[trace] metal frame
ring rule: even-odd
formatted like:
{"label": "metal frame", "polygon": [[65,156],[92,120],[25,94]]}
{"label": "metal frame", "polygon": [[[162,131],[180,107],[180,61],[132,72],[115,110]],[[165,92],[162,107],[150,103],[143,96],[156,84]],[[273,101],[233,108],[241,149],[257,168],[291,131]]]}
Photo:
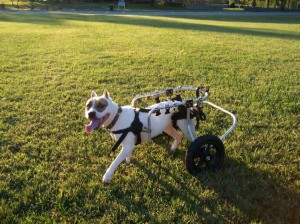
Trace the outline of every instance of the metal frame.
{"label": "metal frame", "polygon": [[[233,118],[233,123],[231,127],[219,138],[222,140],[234,129],[237,124],[237,120],[236,116],[232,113],[219,106],[208,101],[203,101],[209,97],[209,92],[204,90],[200,86],[199,88],[191,87],[179,87],[177,88],[172,88],[164,90],[158,91],[153,92],[140,95],[137,95],[132,99],[131,104],[134,108],[135,101],[139,100],[143,98],[156,97],[163,95],[166,95],[169,99],[173,93],[179,94],[182,91],[199,91],[199,95],[201,92],[201,96],[183,101],[178,101],[166,102],[158,103],[156,107],[152,108],[148,113],[147,117],[148,123],[148,128],[142,130],[148,133],[148,140],[151,140],[151,115],[162,109],[169,109],[176,108],[179,106],[183,105],[187,107],[187,118],[190,122],[190,108],[197,104],[208,105],[213,107],[229,115]],[[188,127],[193,142],[197,137],[192,134],[194,133],[191,128],[189,124]]]}
{"label": "metal frame", "polygon": [[209,105],[229,115],[233,118],[233,123],[231,127],[220,137],[220,140],[222,140],[234,129],[237,124],[237,119],[235,115],[231,112],[230,112],[219,106],[217,106],[217,105],[207,101],[203,101],[202,103],[208,105]]}
{"label": "metal frame", "polygon": [[159,91],[157,91],[149,93],[143,94],[139,94],[134,97],[131,102],[131,106],[135,107],[134,106],[135,101],[143,98],[154,97],[158,97],[162,95],[167,95],[165,96],[170,97],[174,92],[179,94],[180,92],[185,91],[190,91],[194,90],[195,91],[199,90],[199,92],[203,92],[203,87],[178,87],[176,88],[171,88]]}

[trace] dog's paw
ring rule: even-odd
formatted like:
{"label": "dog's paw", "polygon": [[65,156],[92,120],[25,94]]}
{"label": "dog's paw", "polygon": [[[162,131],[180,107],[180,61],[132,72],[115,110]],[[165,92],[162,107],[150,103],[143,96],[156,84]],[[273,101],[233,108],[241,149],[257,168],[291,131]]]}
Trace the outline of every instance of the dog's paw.
{"label": "dog's paw", "polygon": [[131,160],[131,157],[126,157],[125,162],[127,165],[130,164]]}
{"label": "dog's paw", "polygon": [[112,177],[112,175],[107,173],[103,176],[102,181],[104,183],[109,183]]}
{"label": "dog's paw", "polygon": [[170,149],[170,150],[173,154],[176,150],[177,148],[177,146],[174,146],[172,145]]}
{"label": "dog's paw", "polygon": [[178,147],[178,146],[181,142],[182,140],[182,136],[180,135],[178,135],[177,138],[173,143],[170,149],[172,151],[170,152],[175,152]]}
{"label": "dog's paw", "polygon": [[179,142],[174,142],[171,147],[170,150],[171,152],[175,152],[178,147],[178,146],[180,142],[178,143]]}

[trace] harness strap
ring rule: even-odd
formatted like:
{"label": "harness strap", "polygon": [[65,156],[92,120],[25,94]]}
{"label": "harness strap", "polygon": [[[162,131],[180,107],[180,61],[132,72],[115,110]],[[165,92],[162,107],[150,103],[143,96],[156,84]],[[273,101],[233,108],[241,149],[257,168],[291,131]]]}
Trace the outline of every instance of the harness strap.
{"label": "harness strap", "polygon": [[141,142],[141,137],[140,133],[142,132],[143,125],[141,121],[140,123],[139,116],[139,111],[138,113],[135,109],[134,113],[135,111],[135,117],[133,122],[132,123],[130,129],[131,127],[131,132],[133,132],[137,137],[136,145],[140,144]]}
{"label": "harness strap", "polygon": [[[122,132],[122,134],[118,140],[114,145],[111,150],[113,153],[115,151],[125,138],[127,135],[129,131],[129,130],[124,129],[123,128],[124,132]],[[119,133],[114,133],[117,134]],[[128,127],[127,129],[129,129]]]}
{"label": "harness strap", "polygon": [[111,132],[114,134],[122,134],[118,140],[112,148],[112,149],[110,150],[115,151],[125,138],[129,132],[131,132],[136,135],[137,139],[136,144],[137,145],[141,143],[141,137],[140,133],[142,132],[143,125],[141,121],[140,123],[139,116],[139,112],[135,110],[134,109],[135,115],[134,119],[129,128],[113,131]]}
{"label": "harness strap", "polygon": [[206,120],[206,116],[201,107],[194,107],[192,111],[193,115],[196,119],[196,125],[195,127],[197,131],[199,128],[199,124],[200,120],[202,121]]}
{"label": "harness strap", "polygon": [[136,108],[136,111],[143,113],[147,113],[151,111],[151,109],[145,108]]}
{"label": "harness strap", "polygon": [[122,109],[119,105],[117,113],[112,121],[112,122],[105,128],[110,129],[114,126],[118,119],[122,111]]}

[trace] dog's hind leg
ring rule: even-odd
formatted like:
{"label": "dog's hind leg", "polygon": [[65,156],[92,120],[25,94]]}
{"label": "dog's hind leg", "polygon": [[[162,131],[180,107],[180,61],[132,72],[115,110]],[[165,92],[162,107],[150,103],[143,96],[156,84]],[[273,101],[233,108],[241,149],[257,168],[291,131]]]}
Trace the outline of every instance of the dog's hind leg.
{"label": "dog's hind leg", "polygon": [[174,138],[174,141],[171,147],[171,151],[175,151],[180,143],[181,143],[182,137],[183,136],[179,133],[177,131],[174,127],[172,123],[171,123],[165,128],[164,132],[168,134],[170,136]]}

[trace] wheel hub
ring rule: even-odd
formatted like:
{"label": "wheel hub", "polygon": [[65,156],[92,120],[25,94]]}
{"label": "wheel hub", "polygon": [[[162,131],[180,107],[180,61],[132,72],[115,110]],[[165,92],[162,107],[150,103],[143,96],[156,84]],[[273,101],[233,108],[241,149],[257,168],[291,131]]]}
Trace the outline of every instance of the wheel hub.
{"label": "wheel hub", "polygon": [[205,159],[207,162],[211,161],[211,156],[207,155],[205,158]]}

